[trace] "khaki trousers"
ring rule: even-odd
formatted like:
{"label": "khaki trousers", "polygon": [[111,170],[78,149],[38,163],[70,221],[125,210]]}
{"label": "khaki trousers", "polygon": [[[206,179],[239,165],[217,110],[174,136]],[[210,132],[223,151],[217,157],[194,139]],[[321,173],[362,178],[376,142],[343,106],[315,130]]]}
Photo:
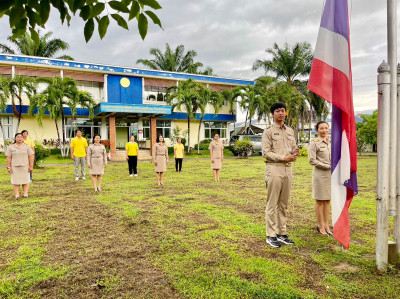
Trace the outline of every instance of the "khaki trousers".
{"label": "khaki trousers", "polygon": [[282,235],[286,235],[287,208],[290,195],[290,191],[292,182],[292,167],[284,165],[286,164],[270,163],[266,165],[265,174],[265,178],[267,190],[266,213],[266,232],[268,237],[276,237],[277,234]]}
{"label": "khaki trousers", "polygon": [[75,177],[79,177],[79,165],[81,165],[81,177],[85,177],[85,173],[86,157],[74,157],[74,167]]}

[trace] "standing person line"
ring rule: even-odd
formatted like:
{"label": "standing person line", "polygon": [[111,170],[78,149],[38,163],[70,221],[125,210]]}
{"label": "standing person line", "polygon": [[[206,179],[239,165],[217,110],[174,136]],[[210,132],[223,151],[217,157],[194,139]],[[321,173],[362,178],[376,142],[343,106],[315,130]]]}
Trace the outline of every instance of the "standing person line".
{"label": "standing person line", "polygon": [[134,176],[138,176],[137,171],[137,166],[139,155],[139,149],[138,145],[135,141],[135,139],[134,135],[130,135],[130,140],[131,141],[127,142],[125,149],[126,149],[126,158],[128,162],[129,175],[132,177],[134,174]]}
{"label": "standing person line", "polygon": [[184,146],[182,143],[182,139],[183,138],[179,137],[176,144],[174,146],[174,150],[175,166],[177,174],[182,172],[182,164],[183,160],[185,157],[185,151]]}
{"label": "standing person line", "polygon": [[[35,154],[35,144],[33,140],[28,137],[28,133],[29,134],[27,130],[22,130],[21,133],[23,137],[24,141],[24,143],[28,145],[32,149],[33,153],[34,156]],[[33,175],[33,169],[30,173],[30,183],[32,183]]]}
{"label": "standing person line", "polygon": [[153,158],[153,162],[155,165],[155,171],[157,180],[157,184],[162,186],[163,185],[164,173],[165,173],[167,169],[167,165],[169,161],[168,154],[168,149],[164,142],[164,139],[162,135],[158,135],[156,142],[153,147],[153,152],[152,154]]}
{"label": "standing person line", "polygon": [[220,179],[220,172],[224,158],[224,152],[223,154],[224,146],[219,138],[219,134],[215,134],[214,137],[209,146],[211,161],[211,167],[213,171],[214,181],[219,183]]}
{"label": "standing person line", "polygon": [[100,144],[101,139],[100,135],[96,134],[93,139],[93,144],[89,145],[87,156],[87,161],[89,169],[89,174],[91,174],[91,178],[95,192],[101,192],[102,176],[104,173],[104,168],[108,166],[107,159],[107,155],[106,150],[104,145]]}
{"label": "standing person line", "polygon": [[74,162],[74,166],[75,178],[76,181],[79,180],[79,164],[81,167],[81,176],[82,180],[85,180],[85,169],[87,152],[88,144],[86,138],[82,138],[82,131],[78,129],[76,132],[76,137],[72,139],[71,144],[71,158]]}

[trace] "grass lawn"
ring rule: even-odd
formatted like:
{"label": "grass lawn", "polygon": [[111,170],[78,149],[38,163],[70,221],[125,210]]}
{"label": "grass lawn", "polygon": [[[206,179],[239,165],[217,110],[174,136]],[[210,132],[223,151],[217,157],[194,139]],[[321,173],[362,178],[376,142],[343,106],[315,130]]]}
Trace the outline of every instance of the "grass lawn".
{"label": "grass lawn", "polygon": [[391,267],[387,274],[377,274],[375,269],[376,173],[376,157],[359,157],[359,194],[351,205],[351,248],[347,251],[331,238],[317,235],[311,195],[311,169],[305,157],[300,157],[294,168],[295,177],[289,208],[288,232],[297,245],[275,249],[266,247],[264,217],[265,203],[264,162],[260,157],[248,159],[225,159],[220,183],[213,182],[209,161],[193,159],[184,162],[184,172],[176,175],[170,162],[163,187],[156,186],[153,163],[139,163],[139,177],[129,178],[126,164],[111,164],[106,170],[102,194],[93,193],[90,181],[74,181],[73,165],[40,168],[34,171],[34,183],[31,187],[30,198],[17,201],[13,199],[9,176],[3,168],[0,173],[0,297],[21,298],[45,297],[50,298],[182,298],[394,298],[399,296],[400,284],[400,267]]}

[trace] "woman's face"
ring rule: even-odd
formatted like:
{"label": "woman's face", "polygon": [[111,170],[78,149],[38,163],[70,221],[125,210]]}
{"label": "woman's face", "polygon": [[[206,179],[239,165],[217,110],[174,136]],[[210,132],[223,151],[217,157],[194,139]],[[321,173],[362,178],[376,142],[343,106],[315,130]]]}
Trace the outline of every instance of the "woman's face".
{"label": "woman's face", "polygon": [[161,136],[159,136],[159,142],[164,142],[164,138]]}
{"label": "woman's face", "polygon": [[177,142],[180,143],[181,143],[181,138],[178,138]]}
{"label": "woman's face", "polygon": [[95,143],[99,143],[101,140],[100,136],[96,136],[94,139]]}
{"label": "woman's face", "polygon": [[214,136],[214,140],[218,141],[219,139],[219,134],[215,134]]}
{"label": "woman's face", "polygon": [[22,134],[19,134],[15,137],[16,143],[20,143],[23,142],[23,138]]}
{"label": "woman's face", "polygon": [[135,141],[135,137],[133,135],[130,137],[130,141],[133,142]]}
{"label": "woman's face", "polygon": [[328,124],[324,123],[321,123],[318,127],[318,134],[323,138],[329,135],[329,128]]}

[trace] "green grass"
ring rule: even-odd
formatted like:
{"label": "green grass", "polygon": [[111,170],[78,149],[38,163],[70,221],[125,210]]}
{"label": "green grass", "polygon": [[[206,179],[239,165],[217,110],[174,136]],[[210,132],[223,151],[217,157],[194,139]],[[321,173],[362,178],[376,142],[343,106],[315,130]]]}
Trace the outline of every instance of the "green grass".
{"label": "green grass", "polygon": [[311,167],[305,157],[300,157],[294,168],[294,182],[289,206],[288,232],[297,245],[273,249],[265,245],[265,221],[264,217],[266,192],[264,180],[265,163],[260,157],[248,159],[226,159],[223,166],[220,184],[213,181],[210,163],[207,159],[189,159],[183,163],[183,173],[177,175],[171,162],[165,175],[164,187],[156,186],[153,163],[139,163],[139,177],[129,178],[126,163],[112,164],[106,169],[102,193],[94,194],[90,181],[73,182],[73,165],[46,167],[35,170],[30,199],[14,202],[8,175],[3,171],[0,176],[0,195],[1,231],[0,248],[3,253],[0,257],[0,295],[7,297],[38,297],[42,296],[75,298],[85,294],[90,297],[141,298],[147,297],[232,298],[395,298],[400,288],[400,272],[398,267],[391,267],[387,274],[377,274],[375,269],[376,173],[376,157],[360,157],[358,161],[359,195],[354,199],[350,209],[352,237],[350,250],[344,250],[334,239],[316,235],[311,184]]}

